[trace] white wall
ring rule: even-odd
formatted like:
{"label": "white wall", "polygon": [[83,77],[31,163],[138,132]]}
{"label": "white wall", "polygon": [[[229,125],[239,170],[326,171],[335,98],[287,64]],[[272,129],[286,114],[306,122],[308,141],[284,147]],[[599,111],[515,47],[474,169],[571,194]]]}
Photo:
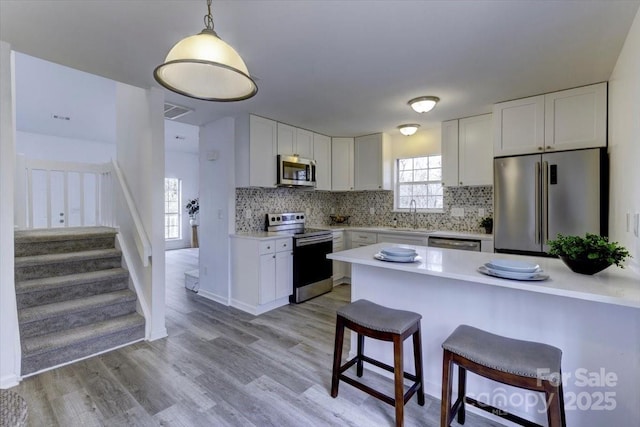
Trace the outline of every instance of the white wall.
{"label": "white wall", "polygon": [[415,135],[409,136],[404,136],[398,132],[391,134],[391,151],[393,159],[402,158],[416,157],[441,153],[441,129],[439,126],[434,128],[419,128]]}
{"label": "white wall", "polygon": [[199,195],[199,159],[198,154],[188,152],[176,151],[166,151],[165,164],[165,177],[182,179],[182,191],[181,214],[182,224],[181,229],[183,238],[179,239],[166,241],[165,248],[170,249],[184,248],[191,246],[191,227],[189,223],[189,216],[184,208],[187,201]]}
{"label": "white wall", "polygon": [[[57,161],[89,163],[106,163],[116,158],[116,145],[113,143],[101,142],[46,135],[22,131],[17,131],[16,136],[16,149],[17,153],[24,154],[27,158]],[[111,123],[114,127],[116,123]]]}
{"label": "white wall", "polygon": [[0,200],[2,200],[2,209],[0,209],[0,300],[2,304],[0,311],[0,364],[0,388],[8,388],[17,384],[20,376],[21,353],[18,324],[14,278],[14,171],[15,153],[15,104],[13,75],[14,77],[14,59],[9,44],[0,41]]}
{"label": "white wall", "polygon": [[[200,242],[199,259],[200,295],[229,306],[229,265],[230,261],[229,252],[230,243],[229,234],[234,232],[235,216],[235,182],[234,178],[235,162],[234,146],[235,134],[235,118],[225,118],[209,124],[201,128],[200,139],[200,199],[199,238]],[[206,160],[210,151],[218,151],[218,159],[212,161]]]}
{"label": "white wall", "polygon": [[[640,169],[638,165],[640,158],[640,9],[632,25],[609,81],[609,143],[610,165],[610,208],[609,231],[611,240],[617,241],[628,249],[632,253],[631,267],[640,273],[640,238],[633,233],[633,215],[640,215]],[[632,215],[630,229],[627,230],[627,213]]]}
{"label": "white wall", "polygon": [[[152,261],[150,267],[144,267],[140,258],[133,258],[128,268],[141,279],[142,295],[150,310],[150,316],[147,320],[147,338],[151,340],[166,336],[165,313],[164,202],[164,152],[163,93],[158,89],[146,90],[124,84],[118,83],[116,89],[116,109],[117,159],[141,218],[144,230],[151,243],[152,251]],[[126,213],[119,208],[116,213],[118,217],[117,221],[122,230],[121,237],[128,239],[128,246],[135,248],[131,241],[137,230],[129,226],[123,229],[130,221],[125,217]]]}

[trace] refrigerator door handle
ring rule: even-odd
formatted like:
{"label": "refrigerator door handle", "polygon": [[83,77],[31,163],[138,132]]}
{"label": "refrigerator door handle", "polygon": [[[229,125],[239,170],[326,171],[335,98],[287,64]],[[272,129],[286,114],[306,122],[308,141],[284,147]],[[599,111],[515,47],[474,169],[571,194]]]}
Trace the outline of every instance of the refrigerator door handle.
{"label": "refrigerator door handle", "polygon": [[535,169],[535,232],[535,243],[540,245],[541,230],[540,232],[541,217],[540,194],[541,171],[540,170],[541,166],[541,162],[536,162]]}
{"label": "refrigerator door handle", "polygon": [[548,184],[549,186],[548,172],[549,166],[548,161],[543,161],[543,188],[542,186],[543,193],[543,220],[544,228],[543,241],[543,245],[546,245],[549,238],[549,220],[548,213],[549,191]]}

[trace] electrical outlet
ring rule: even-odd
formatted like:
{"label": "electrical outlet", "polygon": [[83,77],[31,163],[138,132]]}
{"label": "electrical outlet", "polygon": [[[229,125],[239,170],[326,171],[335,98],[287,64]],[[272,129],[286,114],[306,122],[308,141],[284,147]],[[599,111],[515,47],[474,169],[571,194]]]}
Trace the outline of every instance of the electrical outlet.
{"label": "electrical outlet", "polygon": [[485,209],[483,208],[479,208],[478,211],[478,216],[483,217],[485,216]]}
{"label": "electrical outlet", "polygon": [[310,208],[306,208],[305,210],[305,214],[307,217],[310,216],[311,212],[311,209]]}
{"label": "electrical outlet", "polygon": [[451,211],[451,216],[454,217],[464,217],[464,208],[452,208]]}
{"label": "electrical outlet", "polygon": [[222,209],[218,209],[218,219],[223,219],[223,213]]}
{"label": "electrical outlet", "polygon": [[251,219],[252,213],[251,209],[245,209],[244,215],[246,219]]}
{"label": "electrical outlet", "polygon": [[375,209],[374,207],[370,207],[369,211],[371,215],[374,215],[375,213]]}
{"label": "electrical outlet", "polygon": [[635,213],[634,216],[634,222],[633,226],[634,230],[634,234],[636,237],[640,237],[640,213]]}
{"label": "electrical outlet", "polygon": [[626,232],[630,232],[631,216],[631,215],[628,211],[626,214]]}

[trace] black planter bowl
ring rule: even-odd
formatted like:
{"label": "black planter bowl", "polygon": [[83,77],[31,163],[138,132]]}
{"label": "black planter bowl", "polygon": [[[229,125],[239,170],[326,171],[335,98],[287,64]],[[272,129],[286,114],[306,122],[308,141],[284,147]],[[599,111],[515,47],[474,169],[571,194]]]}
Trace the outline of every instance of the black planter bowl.
{"label": "black planter bowl", "polygon": [[588,275],[592,275],[597,273],[605,269],[611,265],[611,263],[604,261],[580,260],[574,260],[569,258],[565,256],[559,256],[560,259],[574,272],[581,274]]}

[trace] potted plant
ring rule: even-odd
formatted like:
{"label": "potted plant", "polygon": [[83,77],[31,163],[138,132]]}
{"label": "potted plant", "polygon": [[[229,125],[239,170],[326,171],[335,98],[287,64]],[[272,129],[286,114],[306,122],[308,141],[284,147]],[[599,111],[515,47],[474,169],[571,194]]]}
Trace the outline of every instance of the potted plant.
{"label": "potted plant", "polygon": [[556,239],[548,241],[550,254],[559,256],[562,261],[573,271],[582,274],[592,275],[601,271],[613,264],[622,268],[622,264],[630,255],[627,249],[615,242],[609,242],[607,237],[586,233],[585,237],[575,236],[567,236],[558,234]]}
{"label": "potted plant", "polygon": [[193,225],[197,225],[197,215],[199,212],[199,199],[197,196],[196,198],[190,199],[187,203],[185,207],[190,218],[190,224]]}
{"label": "potted plant", "polygon": [[491,234],[492,233],[493,225],[493,221],[492,217],[485,217],[481,219],[480,223],[480,227],[484,228],[487,234]]}

